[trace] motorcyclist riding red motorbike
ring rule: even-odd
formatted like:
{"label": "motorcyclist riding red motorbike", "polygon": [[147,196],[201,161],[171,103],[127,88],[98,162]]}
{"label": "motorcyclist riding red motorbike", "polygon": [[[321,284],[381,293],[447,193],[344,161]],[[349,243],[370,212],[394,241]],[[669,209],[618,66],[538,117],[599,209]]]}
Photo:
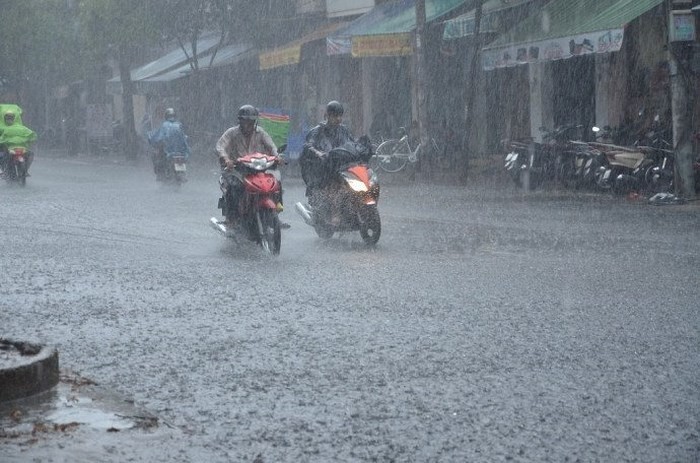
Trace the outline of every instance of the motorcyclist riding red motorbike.
{"label": "motorcyclist riding red motorbike", "polygon": [[[240,107],[237,114],[239,124],[226,130],[216,144],[216,149],[222,169],[222,180],[226,190],[221,200],[222,204],[222,212],[227,226],[235,226],[238,219],[238,213],[237,206],[243,191],[243,186],[238,178],[232,174],[236,159],[247,154],[261,153],[277,157],[279,156],[277,148],[270,135],[261,127],[257,123],[259,116],[259,111],[251,105],[247,104]],[[280,189],[277,207],[279,213],[283,210],[282,193]],[[288,228],[288,224],[282,223],[283,228]],[[279,177],[279,171],[275,172]]]}
{"label": "motorcyclist riding red motorbike", "polygon": [[[24,125],[20,122],[16,122],[16,116],[14,110],[6,110],[3,115],[3,121],[4,125],[0,123],[0,172],[3,172],[6,178],[19,180],[22,185],[29,175],[29,169],[33,161],[34,153],[29,150],[30,145],[37,139],[36,133]],[[21,158],[21,164],[15,167],[11,166],[16,156]],[[16,170],[21,167],[21,173],[18,177]]]}

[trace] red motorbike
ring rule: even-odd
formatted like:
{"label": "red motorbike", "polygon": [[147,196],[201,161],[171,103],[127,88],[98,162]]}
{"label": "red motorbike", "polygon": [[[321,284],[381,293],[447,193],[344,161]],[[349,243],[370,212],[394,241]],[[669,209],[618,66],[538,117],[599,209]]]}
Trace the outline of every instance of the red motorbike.
{"label": "red motorbike", "polygon": [[232,237],[242,235],[261,246],[266,253],[276,255],[280,253],[281,245],[281,226],[278,214],[281,208],[281,188],[280,175],[277,167],[281,161],[279,157],[271,156],[260,153],[251,153],[236,159],[232,174],[242,186],[242,192],[239,196],[238,204],[229,205],[230,198],[227,186],[223,176],[219,179],[222,196],[219,200],[219,207],[224,213],[234,207],[238,213],[235,225],[211,218],[212,226],[227,236]]}
{"label": "red motorbike", "polygon": [[30,152],[26,148],[22,147],[12,147],[7,150],[6,154],[7,160],[3,174],[5,178],[8,182],[15,182],[22,186],[26,186],[26,179],[28,175],[29,161]]}

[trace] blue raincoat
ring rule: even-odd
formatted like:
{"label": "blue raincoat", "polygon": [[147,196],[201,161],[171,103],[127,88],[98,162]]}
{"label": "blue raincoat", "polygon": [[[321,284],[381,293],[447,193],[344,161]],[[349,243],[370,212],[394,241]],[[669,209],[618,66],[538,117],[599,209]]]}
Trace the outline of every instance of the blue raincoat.
{"label": "blue raincoat", "polygon": [[162,143],[165,154],[169,157],[177,153],[184,154],[187,160],[191,153],[189,145],[187,140],[188,138],[184,131],[180,122],[167,120],[162,123],[159,129],[148,134],[148,142],[153,146],[157,146]]}

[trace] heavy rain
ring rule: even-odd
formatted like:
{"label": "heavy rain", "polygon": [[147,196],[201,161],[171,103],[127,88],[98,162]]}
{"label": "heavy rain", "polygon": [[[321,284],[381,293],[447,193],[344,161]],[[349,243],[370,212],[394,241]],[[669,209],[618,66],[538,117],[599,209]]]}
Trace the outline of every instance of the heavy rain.
{"label": "heavy rain", "polygon": [[[699,0],[197,0],[0,0],[4,28],[0,29],[0,238],[0,462],[365,462],[599,461],[690,462],[700,460],[700,333],[698,259],[700,255],[700,104]],[[41,386],[16,375],[41,349],[41,362]]]}

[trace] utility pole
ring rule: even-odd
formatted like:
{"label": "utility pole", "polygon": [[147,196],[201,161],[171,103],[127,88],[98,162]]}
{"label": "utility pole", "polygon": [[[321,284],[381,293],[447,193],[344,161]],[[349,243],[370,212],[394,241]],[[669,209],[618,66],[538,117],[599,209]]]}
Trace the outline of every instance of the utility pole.
{"label": "utility pole", "polygon": [[469,78],[465,106],[465,128],[462,146],[464,150],[463,156],[461,161],[460,178],[461,183],[466,184],[469,171],[469,165],[470,149],[472,142],[475,100],[477,81],[477,72],[479,61],[481,45],[480,30],[483,6],[483,0],[479,0],[476,4],[474,32],[472,43],[472,53],[468,73]]}
{"label": "utility pole", "polygon": [[[426,152],[426,150],[429,145],[427,105],[426,91],[427,83],[427,72],[425,62],[425,37],[426,11],[425,0],[416,0],[415,6],[416,18],[415,43],[415,64],[417,80],[417,112],[419,137],[422,149],[419,155],[422,157]],[[421,159],[417,164],[421,167]]]}
{"label": "utility pole", "polygon": [[[667,4],[668,38],[667,51],[671,85],[671,106],[672,112],[673,146],[675,159],[674,168],[674,182],[676,195],[692,200],[695,196],[695,185],[692,165],[693,161],[692,132],[690,112],[697,100],[697,91],[694,85],[689,84],[693,77],[689,65],[692,40],[696,40],[694,26],[695,17],[689,9],[691,2],[686,0],[669,0]],[[687,27],[693,24],[692,31]]]}

